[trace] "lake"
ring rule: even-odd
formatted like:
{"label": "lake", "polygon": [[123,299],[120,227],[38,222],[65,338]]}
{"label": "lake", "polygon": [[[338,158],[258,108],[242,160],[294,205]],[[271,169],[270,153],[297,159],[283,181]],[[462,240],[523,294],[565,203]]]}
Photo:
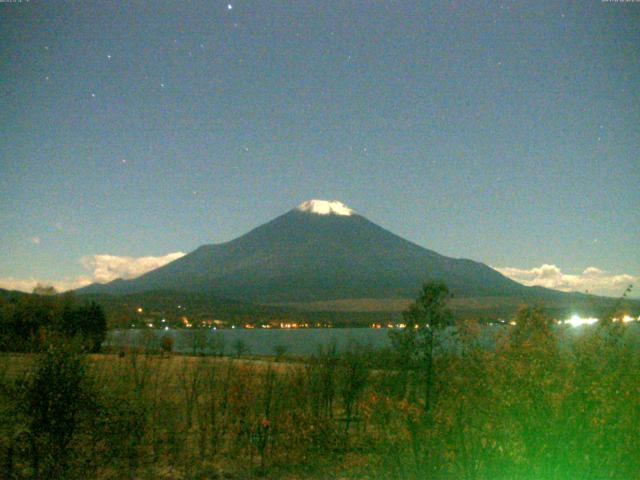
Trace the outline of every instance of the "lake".
{"label": "lake", "polygon": [[[239,329],[199,329],[195,330],[179,329],[160,330],[156,329],[130,329],[109,331],[105,343],[106,347],[119,348],[135,346],[159,349],[163,337],[167,336],[173,338],[173,351],[183,353],[205,352],[209,354],[222,351],[228,355],[236,353],[236,345],[240,340],[245,348],[244,353],[255,355],[274,355],[277,346],[283,347],[287,355],[308,355],[316,353],[320,347],[335,344],[339,351],[350,345],[356,344],[371,347],[375,349],[390,347],[389,328],[358,328],[258,329]],[[481,343],[490,348],[494,343],[495,335],[507,326],[483,326]],[[640,343],[640,322],[627,325],[625,337],[636,343]],[[582,326],[577,328],[561,327],[567,334],[560,337],[569,340],[595,326]],[[453,330],[449,330],[445,335],[445,344],[450,337]]]}
{"label": "lake", "polygon": [[147,329],[114,330],[109,332],[105,344],[110,347],[145,346],[150,345],[159,348],[162,336],[169,336],[174,340],[173,351],[184,353],[194,353],[194,343],[204,346],[204,353],[212,353],[223,345],[225,354],[235,353],[235,345],[239,341],[243,342],[249,354],[258,355],[273,355],[277,346],[285,347],[287,355],[309,355],[317,352],[319,347],[335,343],[338,350],[355,343],[376,348],[391,347],[387,328],[374,329],[366,328],[345,328],[333,329],[329,328],[319,329],[307,328],[309,329],[239,329],[197,330],[171,329],[167,331]]}

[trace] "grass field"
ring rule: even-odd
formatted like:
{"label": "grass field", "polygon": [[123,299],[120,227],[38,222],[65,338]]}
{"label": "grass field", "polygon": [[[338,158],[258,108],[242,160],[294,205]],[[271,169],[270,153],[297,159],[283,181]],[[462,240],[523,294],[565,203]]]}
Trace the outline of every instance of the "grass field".
{"label": "grass field", "polygon": [[339,354],[328,348],[309,358],[278,362],[268,358],[199,357],[129,351],[123,355],[100,354],[85,356],[62,344],[46,354],[4,354],[0,356],[0,456],[3,478],[146,478],[183,479],[227,478],[320,479],[330,478],[473,479],[637,479],[640,472],[640,353],[620,325],[590,329],[573,342],[561,342],[564,331],[546,328],[535,320],[504,332],[491,352],[479,346],[479,326],[470,323],[459,330],[460,349],[441,351],[435,356],[433,384],[427,393],[422,360],[359,348]]}

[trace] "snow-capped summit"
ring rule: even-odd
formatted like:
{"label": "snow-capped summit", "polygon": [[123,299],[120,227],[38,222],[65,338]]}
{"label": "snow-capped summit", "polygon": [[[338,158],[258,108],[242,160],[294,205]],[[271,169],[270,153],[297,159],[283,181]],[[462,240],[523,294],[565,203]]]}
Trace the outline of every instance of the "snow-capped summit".
{"label": "snow-capped summit", "polygon": [[355,212],[340,201],[332,201],[313,199],[301,203],[297,208],[297,210],[304,212],[322,215],[328,215],[333,214],[337,215],[350,216]]}

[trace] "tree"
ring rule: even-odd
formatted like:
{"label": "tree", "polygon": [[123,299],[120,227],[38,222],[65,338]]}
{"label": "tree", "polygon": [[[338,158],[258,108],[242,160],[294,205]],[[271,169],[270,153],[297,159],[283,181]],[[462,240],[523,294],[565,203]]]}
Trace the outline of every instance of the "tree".
{"label": "tree", "polygon": [[73,458],[72,438],[80,432],[82,419],[94,412],[95,402],[93,391],[81,350],[75,344],[64,339],[57,339],[49,345],[48,350],[39,360],[35,371],[23,385],[22,398],[18,405],[19,410],[27,419],[30,459],[37,478],[66,478],[69,461]]}
{"label": "tree", "polygon": [[281,344],[278,344],[273,347],[273,351],[275,356],[275,361],[277,362],[281,361],[281,360],[287,351],[287,347],[286,346]]}
{"label": "tree", "polygon": [[99,351],[103,342],[106,338],[107,326],[106,317],[103,310],[97,303],[93,302],[83,305],[77,306],[73,294],[66,293],[60,300],[60,304],[56,315],[55,322],[56,329],[65,336],[69,338],[77,336],[81,337],[88,350],[95,353]]}
{"label": "tree", "polygon": [[47,340],[50,336],[61,335],[69,339],[77,336],[82,338],[86,348],[93,352],[98,352],[106,337],[107,327],[107,321],[103,309],[97,304],[93,302],[79,306],[72,292],[68,292],[59,296],[25,295],[0,306],[0,350],[27,351],[37,351],[44,347]]}
{"label": "tree", "polygon": [[167,335],[163,335],[161,339],[161,348],[164,354],[170,354],[173,350],[174,341],[172,336]]}
{"label": "tree", "polygon": [[240,339],[237,339],[233,344],[233,348],[235,352],[237,358],[239,358],[243,355],[249,351],[249,349],[245,342]]}
{"label": "tree", "polygon": [[348,349],[341,355],[338,373],[339,390],[342,397],[345,417],[345,439],[348,443],[350,424],[355,419],[357,401],[363,392],[368,380],[369,374],[369,369],[366,360],[366,353],[360,346],[356,345]]}
{"label": "tree", "polygon": [[56,291],[55,287],[49,285],[45,285],[38,283],[33,289],[33,293],[38,295],[49,296],[54,296],[58,294],[57,289]]}
{"label": "tree", "polygon": [[99,351],[106,337],[107,327],[106,317],[102,308],[93,301],[87,305],[78,309],[77,314],[78,318],[77,322],[79,331],[78,333],[83,336],[91,351],[95,353]]}
{"label": "tree", "polygon": [[420,375],[424,396],[425,413],[429,410],[432,402],[433,370],[433,357],[436,338],[435,333],[442,330],[453,323],[453,318],[451,312],[445,304],[450,296],[448,288],[442,281],[429,281],[423,285],[419,296],[403,314],[405,326],[403,330],[390,332],[391,341],[402,362],[410,369],[414,370]]}
{"label": "tree", "polygon": [[221,332],[217,331],[216,332],[207,336],[206,346],[208,351],[212,354],[216,356],[223,356],[225,349],[225,340],[224,336]]}
{"label": "tree", "polygon": [[553,321],[544,311],[542,307],[538,306],[534,307],[526,306],[522,306],[518,310],[513,320],[515,323],[514,329],[510,329],[510,333],[509,337],[513,345],[519,347],[525,343],[537,345],[542,345],[546,347],[550,344],[555,345],[555,339],[552,329],[553,325]]}
{"label": "tree", "polygon": [[[511,447],[504,449],[511,452],[519,450],[523,462],[514,457],[509,461],[513,463],[513,477],[518,478],[530,472],[533,478],[551,478],[555,469],[562,469],[575,460],[575,450],[584,447],[580,444],[571,444],[571,423],[564,423],[587,404],[588,400],[579,405],[572,405],[566,401],[567,396],[573,389],[571,385],[575,376],[568,369],[567,357],[560,350],[560,339],[553,327],[554,321],[541,306],[521,306],[513,318],[514,325],[507,328],[496,341],[494,377],[487,380],[496,394],[493,401],[502,414],[499,419],[512,436]],[[585,478],[582,473],[574,478]]]}
{"label": "tree", "polygon": [[3,350],[14,351],[35,351],[40,349],[43,338],[46,338],[46,331],[52,322],[51,297],[44,297],[33,295],[24,295],[10,301],[3,309],[2,329],[0,327],[0,345]]}

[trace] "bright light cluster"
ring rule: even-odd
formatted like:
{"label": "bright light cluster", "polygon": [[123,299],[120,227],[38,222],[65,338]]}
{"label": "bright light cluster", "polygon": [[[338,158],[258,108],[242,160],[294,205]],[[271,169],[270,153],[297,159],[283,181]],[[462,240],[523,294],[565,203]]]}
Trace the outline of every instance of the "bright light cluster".
{"label": "bright light cluster", "polygon": [[[629,315],[625,315],[621,318],[613,318],[612,322],[617,322],[621,321],[623,323],[627,323],[632,322],[637,320],[635,319]],[[639,322],[640,320],[640,315],[638,318]]]}
{"label": "bright light cluster", "polygon": [[575,314],[572,317],[564,321],[564,324],[568,324],[574,327],[585,325],[590,325],[594,324],[599,321],[597,318],[592,317],[586,318],[581,318],[579,315]]}
{"label": "bright light cluster", "polygon": [[[596,323],[600,320],[594,317],[582,318],[579,315],[575,314],[570,318],[563,321],[558,321],[559,324],[567,324],[576,327],[584,325],[591,325]],[[627,323],[633,322],[640,321],[640,315],[637,319],[627,314],[626,314],[621,317],[612,318],[612,322],[616,322]]]}

